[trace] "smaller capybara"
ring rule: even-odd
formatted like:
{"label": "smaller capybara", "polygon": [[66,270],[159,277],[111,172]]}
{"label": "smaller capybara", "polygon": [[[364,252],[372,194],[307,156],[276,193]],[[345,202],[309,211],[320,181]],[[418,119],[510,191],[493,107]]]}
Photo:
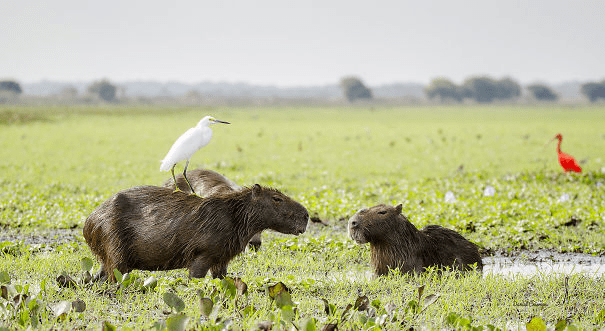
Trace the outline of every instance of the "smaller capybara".
{"label": "smaller capybara", "polygon": [[94,279],[114,279],[113,272],[114,268],[124,273],[134,269],[149,270],[168,270],[188,267],[190,277],[204,277],[209,270],[214,278],[226,276],[228,264],[233,257],[242,252],[253,235],[265,229],[271,229],[282,233],[298,235],[305,232],[309,216],[307,210],[300,204],[277,190],[256,185],[226,194],[213,195],[202,199],[196,196],[162,187],[140,186],[118,192],[98,206],[86,219],[83,232],[86,242],[103,265]]}
{"label": "smaller capybara", "polygon": [[[207,197],[211,195],[229,193],[242,189],[242,187],[238,185],[223,175],[211,170],[203,169],[196,169],[187,172],[187,177],[194,190],[202,197]],[[176,185],[174,179],[169,179],[164,182],[163,186],[174,190],[177,188],[182,191],[188,193],[192,193],[183,175],[181,174],[176,176]],[[261,234],[260,232],[253,236],[247,246],[256,250],[260,249],[262,243]]]}
{"label": "smaller capybara", "polygon": [[395,207],[381,204],[376,206],[359,210],[355,215],[350,218],[348,226],[350,237],[359,244],[370,243],[371,255],[371,262],[376,276],[381,276],[387,274],[389,269],[399,268],[401,273],[422,272],[429,266],[448,267],[462,271],[472,270],[472,265],[476,264],[477,270],[482,270],[483,265],[477,246],[466,239],[455,231],[436,225],[427,225],[419,231],[402,213],[402,204]]}

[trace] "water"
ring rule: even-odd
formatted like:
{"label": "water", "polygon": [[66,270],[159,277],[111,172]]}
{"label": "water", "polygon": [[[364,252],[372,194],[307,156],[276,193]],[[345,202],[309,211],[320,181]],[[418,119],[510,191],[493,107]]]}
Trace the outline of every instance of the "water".
{"label": "water", "polygon": [[501,256],[485,257],[482,259],[484,264],[483,273],[486,275],[493,274],[510,276],[515,275],[530,276],[538,274],[566,274],[581,273],[590,276],[601,276],[605,274],[605,256],[594,256],[586,254],[572,253],[560,253],[549,251],[539,251],[537,252],[523,252],[515,256]]}

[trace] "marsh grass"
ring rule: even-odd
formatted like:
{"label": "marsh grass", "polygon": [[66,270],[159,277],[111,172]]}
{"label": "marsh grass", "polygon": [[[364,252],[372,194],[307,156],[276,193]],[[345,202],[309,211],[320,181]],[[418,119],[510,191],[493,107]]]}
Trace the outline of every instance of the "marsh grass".
{"label": "marsh grass", "polygon": [[[474,326],[486,326],[490,324],[501,329],[522,327],[532,318],[538,316],[549,326],[562,319],[582,328],[600,325],[599,314],[603,307],[605,289],[603,279],[580,274],[563,275],[538,273],[530,277],[472,274],[462,275],[450,272],[439,273],[435,270],[421,275],[398,275],[396,270],[388,276],[379,278],[351,276],[349,265],[358,265],[357,258],[366,254],[366,247],[349,245],[347,238],[339,238],[342,264],[331,264],[329,271],[324,264],[332,258],[324,253],[332,248],[315,241],[309,241],[314,250],[288,250],[288,238],[270,233],[265,240],[281,244],[266,245],[261,252],[248,252],[237,257],[230,265],[230,275],[239,277],[248,284],[248,293],[237,300],[225,300],[216,313],[220,320],[229,320],[242,329],[255,328],[258,322],[275,319],[279,311],[266,294],[267,287],[281,281],[290,289],[297,309],[293,324],[298,325],[304,318],[315,318],[318,326],[339,320],[338,316],[348,304],[353,304],[359,296],[366,295],[373,306],[366,315],[354,317],[340,324],[342,328],[365,328],[359,317],[376,316],[389,304],[394,311],[381,326],[387,329],[414,328],[442,328],[451,313],[471,319]],[[29,294],[41,299],[46,310],[38,316],[44,328],[74,329],[92,327],[99,328],[104,321],[120,326],[136,329],[147,328],[174,313],[162,299],[165,292],[173,292],[185,302],[183,313],[190,318],[189,327],[209,325],[202,318],[197,290],[208,297],[220,282],[209,278],[189,280],[184,269],[164,272],[133,271],[133,277],[144,279],[152,275],[158,279],[158,286],[153,290],[145,292],[133,287],[120,289],[114,284],[86,284],[71,288],[61,288],[54,279],[64,271],[75,279],[81,276],[80,258],[92,256],[85,244],[81,243],[58,245],[54,251],[37,253],[26,247],[11,255],[4,253],[0,259],[0,270],[7,270],[13,284],[30,285]],[[86,302],[86,310],[82,313],[70,312],[65,319],[57,319],[51,310],[57,302],[79,300]],[[333,305],[338,313],[333,316],[326,314],[322,298]],[[249,316],[242,315],[242,308],[252,305],[256,312]],[[362,263],[353,270],[363,273],[370,272],[368,264]],[[429,295],[437,296],[436,300],[425,308],[422,304]],[[410,309],[411,301],[421,302],[420,310]],[[16,327],[15,320],[5,319],[11,325]],[[424,287],[419,301],[418,287]],[[331,277],[339,272],[346,277]]]}
{"label": "marsh grass", "polygon": [[[552,249],[561,252],[605,253],[605,154],[605,117],[601,108],[479,106],[475,107],[363,108],[235,108],[130,108],[110,107],[0,108],[0,119],[18,112],[41,120],[4,121],[0,131],[0,228],[34,234],[40,229],[80,229],[89,212],[116,191],[137,185],[162,183],[169,175],[158,172],[159,161],[177,137],[208,113],[234,124],[214,129],[213,142],[194,156],[190,167],[206,167],[220,172],[242,185],[260,184],[277,187],[297,200],[329,226],[311,224],[307,233],[298,237],[267,233],[260,252],[244,252],[231,262],[228,274],[242,278],[250,287],[245,298],[218,300],[217,319],[207,320],[200,311],[198,288],[206,297],[222,287],[212,279],[188,280],[186,270],[153,273],[133,270],[133,277],[143,280],[155,274],[159,286],[145,293],[134,286],[119,290],[115,284],[84,285],[74,288],[60,288],[55,280],[63,271],[79,280],[81,258],[95,258],[81,239],[69,244],[50,244],[47,250],[25,244],[4,246],[0,255],[0,271],[8,271],[12,284],[29,285],[29,295],[37,294],[44,305],[38,316],[43,329],[100,328],[104,321],[123,328],[143,329],[179,314],[162,300],[165,292],[173,292],[184,301],[189,328],[211,328],[229,319],[241,329],[255,328],[259,322],[272,321],[277,328],[315,324],[318,329],[338,321],[340,329],[399,328],[446,328],[454,324],[517,329],[537,315],[551,328],[562,318],[587,329],[603,324],[603,277],[548,274],[512,277],[474,274],[461,277],[449,273],[412,276],[392,275],[377,279],[370,277],[368,245],[361,246],[346,238],[346,219],[360,208],[380,203],[404,203],[404,212],[415,225],[438,224],[456,230],[480,246],[482,252]],[[562,174],[556,160],[555,145],[543,146],[557,132],[564,134],[563,150],[583,161],[584,174]],[[278,308],[267,295],[266,288],[281,281],[289,287],[296,312],[291,322],[284,322],[290,310]],[[83,313],[69,312],[66,317],[55,318],[53,306],[81,298],[88,306]],[[345,310],[364,294],[376,305],[365,311]],[[3,309],[2,327],[20,328],[19,317]],[[326,314],[323,299],[334,306],[335,314]],[[452,191],[456,201],[445,203],[445,193]],[[494,196],[482,195],[486,186],[495,188]],[[32,320],[23,319],[24,329]]]}

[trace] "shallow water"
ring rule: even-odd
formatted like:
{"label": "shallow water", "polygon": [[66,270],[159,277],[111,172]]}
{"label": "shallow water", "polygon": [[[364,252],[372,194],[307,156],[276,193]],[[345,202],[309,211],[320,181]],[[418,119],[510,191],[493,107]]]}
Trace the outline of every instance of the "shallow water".
{"label": "shallow water", "polygon": [[483,257],[484,266],[483,271],[484,275],[494,274],[497,275],[518,275],[529,276],[537,274],[553,274],[551,273],[563,274],[582,273],[591,276],[602,276],[605,272],[605,256],[594,256],[586,254],[572,253],[559,253],[551,251],[540,251],[536,252],[522,252],[514,256],[501,256]]}

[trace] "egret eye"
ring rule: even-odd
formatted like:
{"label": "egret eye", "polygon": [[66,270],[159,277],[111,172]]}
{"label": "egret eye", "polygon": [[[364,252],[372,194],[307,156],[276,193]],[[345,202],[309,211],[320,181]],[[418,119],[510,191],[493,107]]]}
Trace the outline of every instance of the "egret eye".
{"label": "egret eye", "polygon": [[378,212],[378,214],[383,215],[387,213],[385,210],[382,210]]}

